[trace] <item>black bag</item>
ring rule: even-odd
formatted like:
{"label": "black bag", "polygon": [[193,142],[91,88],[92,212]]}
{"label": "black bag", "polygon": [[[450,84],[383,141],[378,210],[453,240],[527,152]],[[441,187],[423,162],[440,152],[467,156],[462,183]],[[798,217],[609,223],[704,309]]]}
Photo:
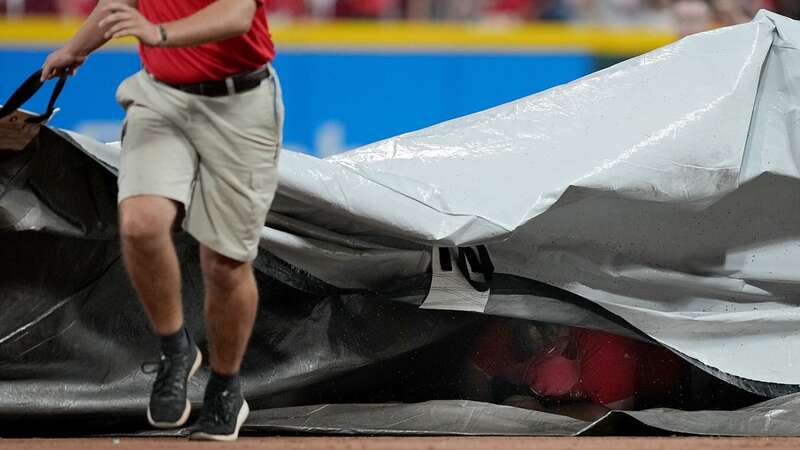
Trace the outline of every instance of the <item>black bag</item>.
{"label": "black bag", "polygon": [[41,69],[30,76],[10,97],[0,110],[0,151],[7,150],[19,151],[25,148],[38,134],[41,127],[53,115],[55,108],[55,103],[63,88],[66,81],[66,76],[60,77],[51,95],[47,109],[42,115],[36,115],[18,109],[34,95],[45,84],[41,80]]}

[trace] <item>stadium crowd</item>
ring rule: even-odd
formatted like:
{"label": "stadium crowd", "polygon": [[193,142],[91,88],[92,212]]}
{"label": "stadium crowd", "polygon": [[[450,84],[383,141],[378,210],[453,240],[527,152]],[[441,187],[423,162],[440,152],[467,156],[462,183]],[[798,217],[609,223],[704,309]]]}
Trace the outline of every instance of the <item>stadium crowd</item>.
{"label": "stadium crowd", "polygon": [[[759,9],[764,8],[797,18],[800,13],[800,1],[794,0],[266,0],[273,21],[308,19],[356,18],[361,19],[386,20],[503,21],[509,22],[550,21],[586,23],[610,26],[641,26],[665,29],[671,27],[683,35],[717,26],[724,26],[748,21]],[[88,14],[97,0],[0,0],[0,12],[12,15],[35,14],[56,14],[71,16]]]}

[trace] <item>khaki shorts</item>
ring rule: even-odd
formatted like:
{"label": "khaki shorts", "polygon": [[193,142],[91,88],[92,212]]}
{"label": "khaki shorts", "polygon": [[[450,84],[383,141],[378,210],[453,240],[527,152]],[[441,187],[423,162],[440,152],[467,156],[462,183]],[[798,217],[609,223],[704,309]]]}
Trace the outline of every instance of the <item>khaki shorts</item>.
{"label": "khaki shorts", "polygon": [[273,70],[272,76],[255,89],[243,93],[218,97],[208,97],[186,93],[155,81],[144,70],[125,80],[117,90],[117,100],[126,111],[119,174],[119,202],[132,196],[153,195],[174,200],[184,204],[185,214],[183,228],[201,243],[220,254],[239,261],[252,261],[257,254],[259,235],[276,191],[278,180],[277,164],[280,151],[283,122],[283,107],[279,82]]}

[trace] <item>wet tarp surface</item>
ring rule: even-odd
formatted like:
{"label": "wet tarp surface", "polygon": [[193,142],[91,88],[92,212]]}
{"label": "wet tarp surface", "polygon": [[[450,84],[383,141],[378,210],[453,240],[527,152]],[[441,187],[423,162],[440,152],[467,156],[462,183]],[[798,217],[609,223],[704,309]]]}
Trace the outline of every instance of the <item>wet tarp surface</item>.
{"label": "wet tarp surface", "polygon": [[[254,409],[247,432],[298,432],[528,434],[620,433],[638,423],[644,429],[703,434],[798,435],[796,398],[800,316],[797,312],[800,253],[800,186],[796,152],[800,25],[780,16],[762,12],[752,23],[697,35],[569,84],[480,113],[323,160],[289,152],[282,156],[280,189],[264,230],[255,267],[262,298],[259,316],[243,370],[245,393]],[[116,224],[115,177],[119,149],[70,133],[45,129],[23,152],[0,152],[0,432],[23,420],[77,420],[107,429],[113,423],[141,423],[150,380],[138,369],[142,361],[155,358],[156,344],[121,266]],[[439,397],[424,387],[458,362],[459,344],[481,318],[492,315],[603,329],[661,343],[706,372],[755,393],[777,398],[739,411],[690,412],[667,410],[612,413],[595,424],[503,406],[433,398],[455,398],[458,388],[444,384]],[[205,350],[196,243],[187,235],[175,238],[183,269],[184,302],[189,328]],[[199,401],[207,371],[190,385],[190,398]],[[419,403],[391,403],[404,388],[403,399]]]}
{"label": "wet tarp surface", "polygon": [[734,411],[685,411],[677,410],[613,411],[595,422],[591,423],[564,416],[499,405],[467,401],[445,400],[410,404],[385,404],[363,405],[336,404],[273,409],[256,412],[248,424],[247,432],[287,432],[355,434],[430,435],[443,434],[466,435],[537,435],[566,436],[624,434],[628,435],[670,433],[706,435],[755,436],[797,436],[800,417],[800,399],[794,394]]}

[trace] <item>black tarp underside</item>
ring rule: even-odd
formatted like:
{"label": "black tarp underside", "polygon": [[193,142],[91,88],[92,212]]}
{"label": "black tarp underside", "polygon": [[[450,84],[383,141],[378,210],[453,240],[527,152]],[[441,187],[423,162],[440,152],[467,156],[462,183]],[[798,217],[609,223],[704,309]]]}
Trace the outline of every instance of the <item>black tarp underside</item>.
{"label": "black tarp underside", "polygon": [[[243,433],[558,435],[656,433],[792,436],[799,435],[797,395],[786,395],[738,411],[700,411],[656,410],[612,413],[593,424],[559,416],[498,405],[459,400],[458,371],[469,339],[489,314],[594,327],[645,338],[625,321],[583,299],[532,280],[497,276],[486,315],[418,309],[431,278],[402,279],[382,292],[340,291],[263,251],[254,265],[262,301],[242,371],[244,390],[253,411]],[[0,435],[64,433],[149,433],[143,418],[151,378],[141,373],[141,362],[157,358],[157,345],[121,264],[116,226],[116,179],[106,168],[80,150],[72,140],[46,128],[24,152],[0,152],[0,310]],[[183,297],[187,326],[202,350],[206,351],[200,278],[196,242],[180,233],[175,240],[183,271]],[[753,382],[725,374],[694,361],[695,365],[750,391],[773,396],[793,391],[795,387]],[[189,385],[189,396],[198,408],[207,376],[206,368]]]}

